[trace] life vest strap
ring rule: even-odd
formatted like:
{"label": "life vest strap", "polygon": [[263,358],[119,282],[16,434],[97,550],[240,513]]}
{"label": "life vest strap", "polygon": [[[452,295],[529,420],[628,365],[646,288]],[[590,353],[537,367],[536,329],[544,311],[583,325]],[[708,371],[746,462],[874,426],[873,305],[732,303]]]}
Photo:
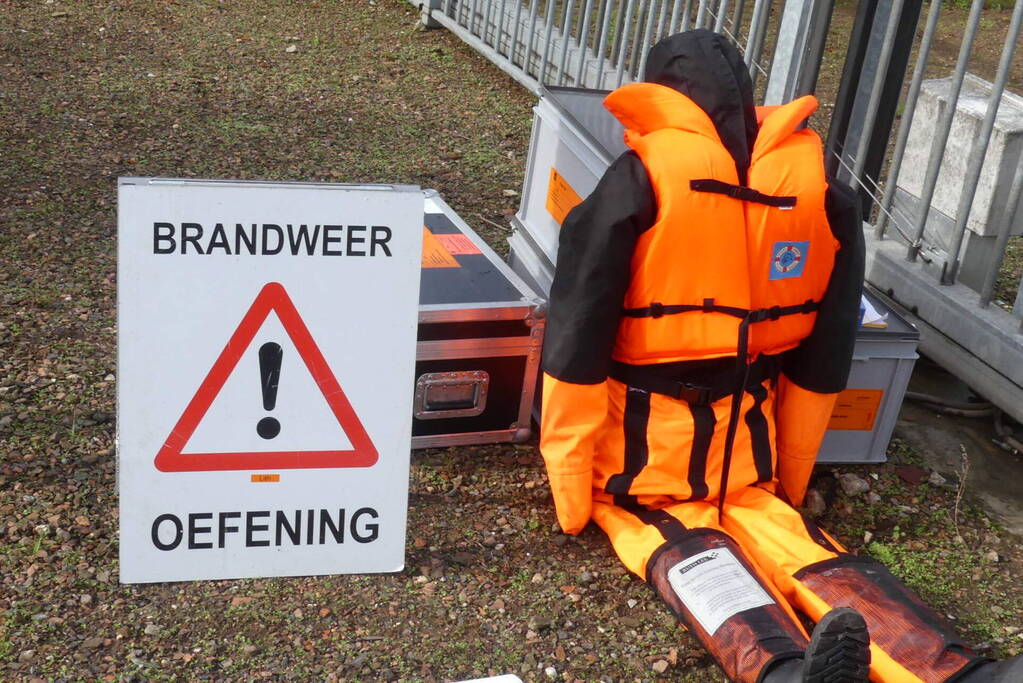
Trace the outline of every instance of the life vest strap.
{"label": "life vest strap", "polygon": [[692,179],[690,183],[690,189],[694,191],[721,194],[743,201],[758,203],[782,209],[792,209],[796,204],[797,200],[796,196],[776,196],[764,194],[750,187],[727,183],[716,179]]}
{"label": "life vest strap", "polygon": [[714,299],[705,299],[702,305],[681,304],[677,305],[666,305],[659,302],[653,302],[645,307],[623,309],[622,316],[637,318],[649,317],[656,319],[664,316],[690,312],[719,313],[734,317],[754,323],[777,320],[784,316],[798,314],[807,314],[817,311],[820,306],[820,301],[808,300],[801,304],[785,306],[776,306],[753,310],[736,307],[718,305],[714,303]]}
{"label": "life vest strap", "polygon": [[[726,376],[720,381],[709,384],[701,384],[688,381],[677,372],[669,374],[662,368],[655,365],[635,365],[612,360],[609,376],[627,386],[685,401],[692,405],[709,405],[725,397],[732,395],[735,390],[736,377]],[[762,355],[750,366],[750,373],[745,384],[747,388],[762,384],[767,379],[776,380],[780,370],[780,360],[778,356]]]}

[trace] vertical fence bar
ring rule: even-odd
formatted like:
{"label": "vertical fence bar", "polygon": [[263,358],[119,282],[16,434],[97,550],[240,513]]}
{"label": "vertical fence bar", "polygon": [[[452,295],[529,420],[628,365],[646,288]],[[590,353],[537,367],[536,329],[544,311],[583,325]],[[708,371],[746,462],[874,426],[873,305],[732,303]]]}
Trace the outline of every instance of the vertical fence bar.
{"label": "vertical fence bar", "polygon": [[544,45],[539,70],[536,78],[539,84],[545,84],[546,74],[550,50],[553,42],[553,29],[556,3],[555,0],[547,0],[546,14],[544,28]]}
{"label": "vertical fence bar", "polygon": [[578,63],[575,80],[575,86],[580,87],[584,86],[583,79],[588,49],[587,45],[592,17],[593,4],[593,0],[586,0],[582,16],[579,27],[579,33],[577,41],[578,57]]}
{"label": "vertical fence bar", "polygon": [[756,17],[756,5],[754,11],[756,23],[751,25],[751,38],[748,42],[749,46],[747,53],[747,65],[751,67],[750,72],[752,83],[755,88],[758,76],[757,72],[764,72],[759,63],[762,56],[763,45],[770,19],[772,0],[757,0],[757,6],[762,4],[760,16]]}
{"label": "vertical fence bar", "polygon": [[[1004,258],[1007,245],[1019,206],[1020,200],[1023,193],[1023,164],[1019,164],[1013,178],[1006,204],[1007,210],[1003,216],[1003,220],[998,232],[994,248],[996,256],[987,273],[981,289],[979,302],[981,307],[987,307],[993,298],[994,287]],[[1022,4],[1017,0],[1017,8]]]}
{"label": "vertical fence bar", "polygon": [[739,43],[740,39],[741,23],[745,7],[745,0],[737,0],[731,19],[730,30],[738,47],[742,47]]}
{"label": "vertical fence bar", "polygon": [[922,247],[922,239],[930,209],[942,161],[963,81],[984,0],[973,0],[966,30],[961,46],[948,96],[947,107],[940,120],[937,135],[933,138],[918,214],[914,228],[913,238],[907,250],[907,260],[915,261]]}
{"label": "vertical fence bar", "polygon": [[612,10],[612,0],[608,0],[604,6],[605,10],[599,40],[599,46],[596,54],[597,64],[596,78],[593,86],[598,89],[603,87],[603,81],[602,81],[605,62],[604,53],[606,48]]}
{"label": "vertical fence bar", "polygon": [[452,10],[455,0],[446,0],[444,14],[449,17],[452,17],[453,13]]}
{"label": "vertical fence bar", "polygon": [[718,7],[718,11],[713,30],[717,33],[721,33],[724,26],[725,18],[727,12],[728,0],[721,0],[721,1]]}
{"label": "vertical fence bar", "polygon": [[539,0],[532,0],[531,3],[528,29],[529,33],[526,44],[522,67],[523,72],[528,76],[529,72],[529,66],[532,56],[534,42],[536,34],[536,22]]}
{"label": "vertical fence bar", "polygon": [[894,0],[892,4],[888,24],[882,42],[882,46],[878,61],[876,76],[872,85],[861,135],[858,144],[853,171],[853,182],[862,185],[862,177],[866,162],[866,158],[878,112],[878,104],[886,81],[882,76],[888,70],[900,17],[904,0]]}
{"label": "vertical fence bar", "polygon": [[921,87],[940,13],[942,0],[932,0],[905,104],[888,173],[875,231],[875,235],[879,240],[884,237],[888,215],[892,208],[898,178]]}
{"label": "vertical fence bar", "polygon": [[[652,42],[655,43],[659,42],[665,35],[665,24],[668,19],[667,11],[668,7],[668,0],[662,0],[660,7],[660,11],[657,23],[657,27]],[[645,57],[644,59],[644,70],[645,68]]]}
{"label": "vertical fence bar", "polygon": [[674,35],[679,29],[682,12],[682,0],[674,0],[671,15],[669,29],[668,31],[669,35]]}
{"label": "vertical fence bar", "polygon": [[482,32],[476,33],[473,28],[474,24],[477,24],[476,19],[478,12],[478,6],[479,0],[472,0],[469,11],[469,15],[466,27],[470,34],[476,35],[482,39]]}
{"label": "vertical fence bar", "polygon": [[[657,5],[657,0],[648,0],[649,4],[649,9],[642,44],[640,50],[640,59],[639,66],[634,75],[635,80],[641,79],[645,69],[647,54],[650,47],[655,12],[654,11]],[[661,4],[666,4],[666,0]]]}
{"label": "vertical fence bar", "polygon": [[[562,43],[559,62],[557,66],[558,76],[557,81],[558,85],[563,85],[567,71],[567,59],[568,47],[570,40],[570,34],[572,15],[572,11],[574,8],[574,0],[568,0],[567,2],[561,29],[561,35]],[[549,36],[547,40],[551,40]]]}
{"label": "vertical fence bar", "polygon": [[699,29],[704,27],[706,19],[708,0],[699,0],[696,19],[694,28]]}
{"label": "vertical fence bar", "polygon": [[635,4],[635,0],[627,0],[625,17],[622,28],[622,35],[616,74],[616,87],[620,87],[624,80],[624,69],[626,54],[628,46],[628,27],[632,21],[632,17]]}
{"label": "vertical fence bar", "polygon": [[509,49],[509,59],[514,65],[515,61],[515,54],[518,49],[519,39],[521,29],[524,7],[523,0],[515,0],[516,4],[515,18],[515,22],[512,33],[511,45]]}
{"label": "vertical fence bar", "polygon": [[1023,1],[1017,0],[1007,33],[998,68],[979,135],[971,151],[970,160],[956,213],[956,221],[951,248],[946,261],[946,267],[943,273],[943,284],[950,284],[954,282],[960,265],[960,254],[977,184],[979,180],[1002,96],[1006,85],[1018,42],[1023,14]]}
{"label": "vertical fence bar", "polygon": [[768,10],[767,5],[768,0],[755,0],[752,12],[745,53],[745,61],[746,65],[750,70],[751,78],[755,74],[753,66],[756,61],[759,48],[756,43],[760,25]]}
{"label": "vertical fence bar", "polygon": [[[483,25],[480,36],[484,43],[487,44],[487,34],[490,29],[493,7],[496,0],[484,0],[485,4],[485,10],[483,14]],[[497,31],[491,31],[492,41]],[[488,43],[494,48],[494,42]]]}
{"label": "vertical fence bar", "polygon": [[633,75],[639,57],[638,50],[640,45],[641,35],[641,30],[644,24],[644,18],[650,7],[651,0],[642,0],[639,4],[638,11],[633,21],[632,38],[629,47],[630,59],[629,57],[627,73]]}
{"label": "vertical fence bar", "polygon": [[685,4],[682,11],[680,31],[685,32],[691,28],[691,20],[692,0],[685,0]]}
{"label": "vertical fence bar", "polygon": [[[496,30],[495,48],[498,54],[502,54],[501,49],[502,40],[505,36],[507,13],[507,0],[501,0],[499,7],[499,13],[496,23],[495,32]],[[510,57],[506,52],[505,57]]]}

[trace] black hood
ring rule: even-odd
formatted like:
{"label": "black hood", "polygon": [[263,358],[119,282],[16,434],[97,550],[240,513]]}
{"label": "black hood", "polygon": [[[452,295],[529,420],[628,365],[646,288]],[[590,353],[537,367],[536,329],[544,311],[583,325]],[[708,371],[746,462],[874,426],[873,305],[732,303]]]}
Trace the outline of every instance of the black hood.
{"label": "black hood", "polygon": [[752,84],[748,71],[737,48],[723,36],[704,28],[668,36],[652,47],[647,58],[643,80],[673,88],[688,97],[709,115],[723,144],[733,157],[742,183],[746,183],[751,153],[758,128],[756,118]]}

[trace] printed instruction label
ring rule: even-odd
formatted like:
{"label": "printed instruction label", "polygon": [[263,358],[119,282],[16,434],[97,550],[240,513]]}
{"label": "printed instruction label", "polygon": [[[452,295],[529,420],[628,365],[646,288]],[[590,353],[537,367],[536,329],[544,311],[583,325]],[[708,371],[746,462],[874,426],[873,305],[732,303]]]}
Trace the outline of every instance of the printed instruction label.
{"label": "printed instruction label", "polygon": [[451,255],[474,255],[483,253],[466,235],[461,234],[435,233],[434,236],[440,244],[444,246]]}
{"label": "printed instruction label", "polygon": [[885,390],[875,389],[846,389],[838,395],[834,409],[828,424],[828,429],[835,430],[850,430],[869,431],[873,429]]}
{"label": "printed instruction label", "polygon": [[581,198],[561,175],[553,168],[551,168],[546,203],[546,209],[560,226],[563,223],[568,213],[581,202]]}
{"label": "printed instruction label", "polygon": [[706,632],[712,636],[725,621],[739,612],[758,607],[774,604],[773,600],[760,584],[727,548],[717,548],[694,555],[671,567],[668,572],[668,579],[675,592]]}
{"label": "printed instruction label", "polygon": [[424,226],[423,231],[422,268],[458,268],[461,266],[441,241],[428,228]]}

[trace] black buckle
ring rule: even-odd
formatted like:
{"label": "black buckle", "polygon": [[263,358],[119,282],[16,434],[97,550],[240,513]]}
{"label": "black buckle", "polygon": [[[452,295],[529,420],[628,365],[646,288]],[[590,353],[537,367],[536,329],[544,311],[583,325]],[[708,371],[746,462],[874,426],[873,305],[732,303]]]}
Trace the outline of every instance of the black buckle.
{"label": "black buckle", "polygon": [[736,185],[728,185],[728,190],[727,194],[731,197],[737,199],[741,198],[743,187]]}
{"label": "black buckle", "polygon": [[767,317],[769,309],[758,309],[749,313],[748,318],[751,323],[758,323],[767,320]]}
{"label": "black buckle", "polygon": [[778,320],[781,316],[781,306],[776,305],[767,310],[768,318],[772,321]]}
{"label": "black buckle", "polygon": [[712,396],[710,388],[696,386],[685,382],[678,382],[676,385],[676,393],[675,398],[683,400],[692,405],[696,405],[705,406],[710,404]]}
{"label": "black buckle", "polygon": [[802,306],[802,313],[806,314],[814,312],[816,310],[817,306],[816,302],[812,299],[807,299]]}
{"label": "black buckle", "polygon": [[664,314],[664,305],[658,302],[654,302],[649,305],[650,314],[652,318],[661,318]]}
{"label": "black buckle", "polygon": [[715,298],[704,298],[703,303],[702,312],[708,313],[714,311],[715,305]]}

